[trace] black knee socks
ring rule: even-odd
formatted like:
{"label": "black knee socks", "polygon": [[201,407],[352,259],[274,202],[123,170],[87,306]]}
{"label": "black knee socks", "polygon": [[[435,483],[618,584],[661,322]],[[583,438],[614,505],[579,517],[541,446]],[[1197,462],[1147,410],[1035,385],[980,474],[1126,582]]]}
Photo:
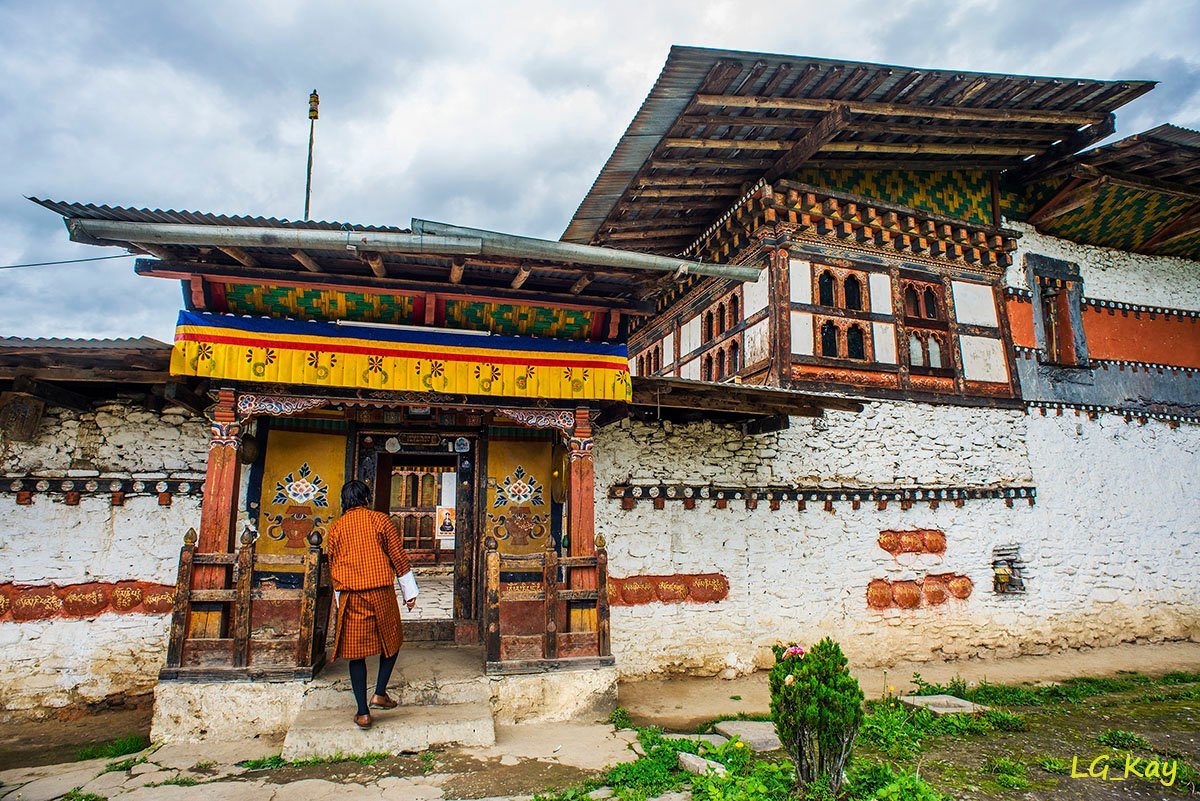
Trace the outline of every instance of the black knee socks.
{"label": "black knee socks", "polygon": [[[366,691],[366,683],[367,671],[365,659],[355,659],[348,662],[349,673],[353,692],[358,709],[357,715],[365,715],[369,713]],[[378,675],[375,690],[375,694],[386,697],[389,680],[398,657],[398,652],[389,657],[381,655]]]}
{"label": "black knee socks", "polygon": [[398,656],[398,652],[389,657],[381,655],[379,669],[375,691],[377,695],[386,696],[389,680]]}
{"label": "black knee socks", "polygon": [[355,659],[348,662],[349,673],[354,696],[357,704],[357,714],[361,716],[369,714],[366,692],[366,676],[367,672],[365,659]]}

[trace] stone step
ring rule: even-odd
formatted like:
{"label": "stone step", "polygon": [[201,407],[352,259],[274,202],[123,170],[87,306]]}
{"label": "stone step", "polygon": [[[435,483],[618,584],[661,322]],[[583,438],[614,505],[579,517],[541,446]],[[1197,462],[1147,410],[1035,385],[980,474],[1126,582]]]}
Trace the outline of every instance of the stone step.
{"label": "stone step", "polygon": [[[389,686],[389,696],[405,706],[467,703],[488,701],[491,697],[490,681],[484,674],[484,654],[481,648],[419,643],[406,644],[401,649]],[[308,684],[303,701],[303,709],[353,708],[347,665],[341,660],[332,663],[315,679]],[[367,659],[368,689],[372,693],[378,666],[378,658]]]}
{"label": "stone step", "polygon": [[287,732],[281,756],[287,760],[329,756],[339,753],[348,754],[417,752],[441,745],[490,746],[495,744],[495,732],[490,704],[482,702],[432,706],[401,706],[391,710],[372,710],[374,724],[370,729],[361,730],[353,722],[353,708],[323,709],[304,709]]}
{"label": "stone step", "polygon": [[[429,706],[489,702],[491,697],[490,681],[485,677],[444,681],[428,680],[412,684],[393,680],[388,689],[389,696],[403,706]],[[348,678],[343,681],[313,682],[306,691],[302,703],[302,710],[354,709],[355,704]],[[374,694],[373,674],[369,672],[368,693]]]}

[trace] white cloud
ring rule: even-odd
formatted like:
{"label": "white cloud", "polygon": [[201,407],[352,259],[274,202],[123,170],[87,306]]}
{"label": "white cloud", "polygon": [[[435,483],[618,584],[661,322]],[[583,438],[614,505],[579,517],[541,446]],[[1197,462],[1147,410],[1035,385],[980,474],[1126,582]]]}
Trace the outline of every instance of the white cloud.
{"label": "white cloud", "polygon": [[[307,94],[315,85],[322,94],[314,184],[314,217],[402,225],[414,216],[550,237],[559,235],[659,73],[671,43],[960,69],[1094,77],[1163,78],[1163,86],[1119,117],[1122,135],[1165,121],[1200,126],[1200,3],[1160,0],[1097,3],[922,0],[895,3],[721,2],[509,3],[317,2],[74,3],[0,4],[0,264],[115,253],[71,244],[57,217],[23,200],[22,194],[117,204],[298,217],[303,203]],[[169,335],[181,297],[177,284],[133,277],[130,263],[120,260],[66,268],[0,271],[0,335]]]}

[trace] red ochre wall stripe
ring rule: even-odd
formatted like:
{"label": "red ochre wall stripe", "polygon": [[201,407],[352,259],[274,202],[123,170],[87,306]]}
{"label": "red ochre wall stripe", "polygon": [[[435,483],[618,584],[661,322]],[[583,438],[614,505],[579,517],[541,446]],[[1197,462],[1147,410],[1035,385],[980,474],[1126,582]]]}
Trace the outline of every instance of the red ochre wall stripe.
{"label": "red ochre wall stripe", "polygon": [[117,582],[94,582],[65,585],[29,585],[0,582],[0,622],[14,621],[18,622],[59,618],[89,618],[105,613],[129,614],[136,613],[161,615],[172,611],[176,589],[173,585],[130,580]]}
{"label": "red ochre wall stripe", "polygon": [[1090,359],[1127,361],[1195,368],[1200,368],[1200,318],[1155,314],[1152,319],[1150,313],[1102,308],[1089,305],[1084,307],[1082,315]]}
{"label": "red ochre wall stripe", "polygon": [[[1134,362],[1200,369],[1200,318],[1196,317],[1107,308],[1085,303],[1081,313],[1090,359]],[[1034,307],[1031,302],[1011,297],[1006,301],[1014,346],[1033,349],[1037,347],[1034,330]]]}

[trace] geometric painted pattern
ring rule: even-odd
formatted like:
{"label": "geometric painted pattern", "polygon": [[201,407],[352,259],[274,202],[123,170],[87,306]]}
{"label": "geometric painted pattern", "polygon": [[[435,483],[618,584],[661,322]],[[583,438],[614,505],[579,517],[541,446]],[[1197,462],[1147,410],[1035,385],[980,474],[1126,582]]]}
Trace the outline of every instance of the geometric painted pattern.
{"label": "geometric painted pattern", "polygon": [[585,340],[590,336],[595,318],[595,312],[573,309],[554,308],[500,303],[488,303],[447,299],[445,306],[445,325],[449,327],[480,331],[487,330],[498,334],[512,336],[533,336]]}
{"label": "geometric painted pattern", "polygon": [[803,169],[790,176],[797,181],[832,190],[864,196],[982,225],[992,225],[991,202],[991,184],[987,172],[980,170],[935,171],[898,170],[826,169]]}
{"label": "geometric painted pattern", "polygon": [[325,321],[346,320],[395,324],[413,324],[413,302],[411,297],[392,295],[382,295],[311,288],[240,284],[225,284],[225,298],[229,312],[234,314],[293,318]]}
{"label": "geometric painted pattern", "polygon": [[1069,239],[1119,249],[1134,250],[1159,228],[1182,214],[1194,201],[1162,194],[1109,185],[1091,202],[1080,208],[1048,221],[1040,227],[1050,234]]}

